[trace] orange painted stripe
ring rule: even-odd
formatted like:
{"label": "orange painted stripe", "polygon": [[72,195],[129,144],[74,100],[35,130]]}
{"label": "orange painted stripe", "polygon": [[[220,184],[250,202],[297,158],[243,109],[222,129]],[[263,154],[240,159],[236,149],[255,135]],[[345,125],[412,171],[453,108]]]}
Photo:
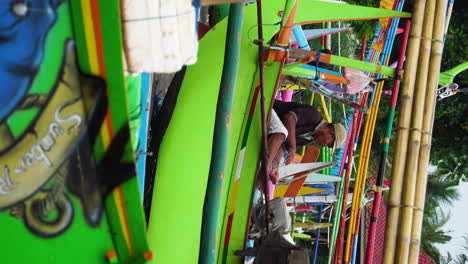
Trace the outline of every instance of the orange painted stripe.
{"label": "orange painted stripe", "polygon": [[130,230],[128,222],[128,218],[127,214],[124,200],[124,196],[122,188],[122,185],[119,185],[118,187],[114,189],[113,194],[116,207],[118,213],[121,226],[125,241],[129,250],[130,255],[133,256],[134,254],[134,250],[130,235]]}
{"label": "orange painted stripe", "polygon": [[[97,60],[99,72],[99,75],[104,78],[106,77],[106,70],[104,57],[103,46],[102,30],[100,20],[100,16],[99,1],[89,0],[90,2],[92,22],[93,26],[94,37],[95,43],[94,41],[95,47]],[[107,136],[110,141],[114,138],[114,131],[112,119],[109,107],[106,114],[106,130],[108,134]]]}
{"label": "orange painted stripe", "polygon": [[[278,38],[277,43],[280,46],[289,45],[290,39],[291,38],[292,26],[294,24],[294,20],[297,8],[298,1],[296,1],[284,26],[282,29],[281,33]],[[282,61],[284,57],[287,54],[283,51],[276,51],[276,54],[275,61]]]}
{"label": "orange painted stripe", "polygon": [[114,136],[114,132],[112,118],[110,112],[110,110],[109,107],[106,116],[107,131],[110,139],[111,140],[112,140]]}
{"label": "orange painted stripe", "polygon": [[[305,182],[307,179],[307,177],[303,177],[303,178],[291,182],[286,191],[284,195],[284,197],[293,197],[297,196],[297,195],[303,186]],[[304,174],[295,176],[293,177],[295,178],[301,177],[308,174]]]}
{"label": "orange painted stripe", "polygon": [[96,50],[98,62],[100,77],[101,75],[104,79],[106,76],[105,65],[104,61],[103,46],[102,33],[100,19],[99,1],[90,0],[91,10],[91,14],[93,23],[95,40]]}
{"label": "orange painted stripe", "polygon": [[283,28],[283,30],[278,38],[277,43],[280,44],[288,44],[290,41],[290,36],[292,31],[292,27],[293,25],[296,12],[297,8],[298,1],[296,1],[296,2],[290,13],[290,14]]}
{"label": "orange painted stripe", "polygon": [[[104,57],[102,32],[100,20],[100,13],[98,1],[90,0],[82,0],[82,5],[87,6],[86,10],[84,14],[86,22],[86,34],[88,49],[93,51],[89,55],[89,59],[91,67],[94,73],[104,78],[106,77],[106,70]],[[120,226],[128,249],[131,256],[134,256],[134,248],[131,239],[127,213],[122,185],[119,185],[113,192],[113,198],[119,218]],[[114,131],[110,108],[108,107],[103,125],[102,125],[100,133],[102,138],[103,145],[105,150],[109,147],[110,143],[114,137]]]}

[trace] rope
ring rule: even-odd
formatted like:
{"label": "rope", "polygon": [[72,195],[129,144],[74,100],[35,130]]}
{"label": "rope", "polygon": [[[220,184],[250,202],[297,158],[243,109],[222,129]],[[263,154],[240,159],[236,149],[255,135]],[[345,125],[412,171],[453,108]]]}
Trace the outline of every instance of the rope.
{"label": "rope", "polygon": [[282,27],[281,26],[281,21],[277,22],[273,24],[262,24],[264,23],[260,24],[261,23],[257,24],[256,24],[250,27],[248,31],[247,36],[250,42],[251,42],[255,41],[251,38],[250,34],[252,32],[250,31],[257,27],[262,26],[275,26],[279,25],[279,29],[280,31]]}

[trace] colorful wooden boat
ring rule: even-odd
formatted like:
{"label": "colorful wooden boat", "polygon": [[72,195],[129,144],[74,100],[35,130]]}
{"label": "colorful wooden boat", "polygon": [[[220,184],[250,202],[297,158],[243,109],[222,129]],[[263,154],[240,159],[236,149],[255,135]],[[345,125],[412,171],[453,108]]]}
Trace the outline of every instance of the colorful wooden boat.
{"label": "colorful wooden boat", "polygon": [[[195,65],[188,66],[177,99],[173,113],[164,136],[160,143],[148,231],[150,246],[162,263],[197,263],[200,249],[201,221],[211,154],[217,100],[224,54],[224,46],[218,43],[225,43],[227,22],[225,18],[203,37],[199,43],[199,59]],[[221,191],[221,200],[220,217],[217,238],[218,263],[240,263],[240,258],[233,255],[233,251],[244,247],[255,174],[259,160],[261,131],[260,110],[258,99],[258,48],[252,41],[254,37],[249,31],[257,25],[255,3],[245,8],[241,45],[240,68],[235,89],[234,101],[231,117],[227,159],[225,173],[218,176],[224,178],[224,185]],[[377,9],[357,7],[350,5],[342,5],[331,14],[327,12],[310,12],[310,10],[332,10],[334,3],[314,1],[303,1],[298,5],[293,1],[276,0],[264,2],[263,24],[268,25],[263,28],[264,40],[270,40],[280,28],[277,22],[282,21],[282,25],[304,24],[329,20],[362,19],[397,16],[407,16],[409,14]],[[281,61],[268,61],[265,68],[266,105],[270,105],[273,92],[281,67]],[[294,23],[288,20],[289,14],[295,13]],[[181,152],[184,160],[181,166]],[[286,39],[290,40],[290,33]]]}
{"label": "colorful wooden boat", "polygon": [[3,1],[0,5],[1,15],[0,20],[0,74],[2,82],[0,93],[9,103],[0,103],[0,222],[2,226],[2,263],[106,263],[110,262],[129,263],[152,263],[152,255],[148,247],[143,213],[134,166],[134,151],[131,146],[129,118],[128,110],[131,104],[126,92],[128,88],[123,69],[119,3],[111,0],[91,1],[40,0],[36,1]]}

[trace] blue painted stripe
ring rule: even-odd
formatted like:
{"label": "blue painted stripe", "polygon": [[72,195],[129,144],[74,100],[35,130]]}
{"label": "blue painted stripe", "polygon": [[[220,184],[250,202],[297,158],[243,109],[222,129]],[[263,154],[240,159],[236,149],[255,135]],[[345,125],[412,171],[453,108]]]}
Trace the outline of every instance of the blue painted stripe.
{"label": "blue painted stripe", "polygon": [[141,107],[140,118],[140,126],[138,148],[137,147],[136,160],[137,174],[138,178],[140,194],[143,201],[143,196],[145,179],[146,161],[147,141],[149,121],[149,108],[151,100],[151,96],[149,94],[150,86],[151,86],[150,82],[151,78],[149,73],[141,73],[141,92],[140,103]]}

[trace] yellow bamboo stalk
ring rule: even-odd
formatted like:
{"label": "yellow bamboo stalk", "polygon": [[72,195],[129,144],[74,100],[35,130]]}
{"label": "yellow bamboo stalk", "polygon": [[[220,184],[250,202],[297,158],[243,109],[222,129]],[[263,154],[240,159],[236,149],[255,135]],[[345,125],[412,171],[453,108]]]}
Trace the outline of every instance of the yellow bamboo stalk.
{"label": "yellow bamboo stalk", "polygon": [[331,123],[332,123],[332,120],[329,114],[327,106],[325,99],[323,95],[320,94],[318,95],[320,104],[322,111],[323,116],[326,122]]}
{"label": "yellow bamboo stalk", "polygon": [[420,241],[427,182],[427,170],[429,162],[434,114],[436,102],[436,91],[438,83],[441,61],[443,47],[444,29],[445,12],[447,4],[447,0],[437,0],[435,15],[435,19],[433,31],[433,40],[431,50],[429,74],[427,83],[427,87],[422,128],[421,144],[418,162],[416,193],[414,201],[413,220],[411,235],[411,240],[409,256],[409,263],[417,263],[419,257]]}
{"label": "yellow bamboo stalk", "polygon": [[399,226],[397,242],[397,263],[408,263],[413,214],[414,201],[416,185],[417,159],[419,155],[424,106],[429,65],[430,52],[435,10],[435,0],[430,0],[426,3],[425,14],[426,18],[424,22],[422,37],[419,55],[418,65],[415,88],[415,92],[408,145],[404,175],[404,189],[402,206],[400,210],[401,216],[401,222]]}
{"label": "yellow bamboo stalk", "polygon": [[315,96],[315,92],[312,92],[309,103],[309,105],[313,105]]}
{"label": "yellow bamboo stalk", "polygon": [[424,12],[426,0],[416,0],[414,4],[411,27],[407,52],[407,56],[400,94],[400,109],[397,138],[395,146],[394,159],[392,171],[392,186],[390,190],[385,238],[385,247],[383,264],[392,264],[394,263],[398,225],[401,197],[404,167],[405,163],[405,155],[407,147],[408,136],[412,106],[415,79],[418,60],[421,33],[424,20]]}
{"label": "yellow bamboo stalk", "polygon": [[[346,263],[350,262],[350,258],[352,235],[354,235],[354,229],[358,220],[358,212],[362,205],[362,200],[363,200],[368,167],[372,142],[379,105],[384,82],[380,82],[377,86],[374,97],[373,103],[369,108],[370,112],[366,120],[359,158],[358,169],[356,175],[355,185],[351,211],[348,227],[348,231],[344,258],[344,262]],[[388,64],[389,56],[385,64],[386,65]]]}
{"label": "yellow bamboo stalk", "polygon": [[366,158],[367,149],[369,148],[369,139],[371,118],[373,106],[370,107],[370,112],[366,119],[364,127],[363,135],[361,141],[360,151],[358,163],[358,167],[355,178],[355,186],[353,192],[353,196],[351,206],[350,217],[348,223],[347,234],[344,255],[344,262],[347,263],[349,259],[349,256],[351,248],[351,241],[352,231],[356,223],[357,212],[358,208],[358,197],[362,190],[361,186],[365,176],[363,172],[363,165]]}
{"label": "yellow bamboo stalk", "polygon": [[[383,86],[383,82],[379,83],[375,92],[374,100],[372,104],[369,108],[369,114],[366,119],[364,130],[361,142],[362,142],[359,156],[358,167],[356,174],[354,193],[351,208],[350,218],[348,224],[348,234],[346,240],[346,246],[344,254],[344,262],[347,263],[350,261],[351,244],[353,232],[358,220],[358,211],[362,204],[363,194],[365,187],[369,157],[375,124],[381,93]],[[388,65],[388,57],[385,64]]]}

